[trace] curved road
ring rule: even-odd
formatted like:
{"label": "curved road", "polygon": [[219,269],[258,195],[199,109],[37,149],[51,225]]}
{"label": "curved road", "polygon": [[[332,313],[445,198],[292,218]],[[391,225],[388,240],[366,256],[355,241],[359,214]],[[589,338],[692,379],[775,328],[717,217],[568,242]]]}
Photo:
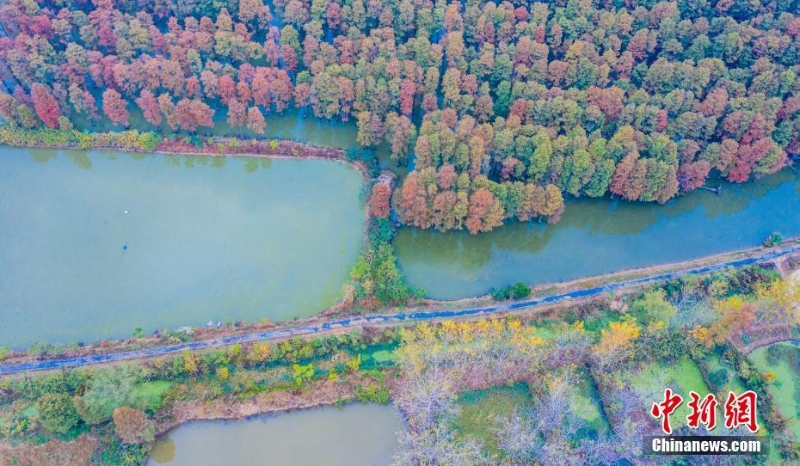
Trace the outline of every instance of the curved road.
{"label": "curved road", "polygon": [[317,324],[283,329],[278,329],[153,348],[80,357],[55,359],[18,364],[0,365],[0,375],[12,374],[25,372],[69,368],[174,354],[189,350],[197,350],[265,340],[270,340],[298,336],[321,334],[337,329],[353,328],[371,324],[395,324],[410,323],[441,319],[483,315],[488,316],[511,311],[531,308],[544,304],[589,297],[628,287],[675,279],[682,276],[708,273],[730,267],[740,267],[771,260],[800,251],[800,244],[788,248],[774,250],[755,257],[729,261],[712,265],[649,276],[581,290],[573,291],[506,304],[457,310],[424,311],[377,315],[340,319]]}

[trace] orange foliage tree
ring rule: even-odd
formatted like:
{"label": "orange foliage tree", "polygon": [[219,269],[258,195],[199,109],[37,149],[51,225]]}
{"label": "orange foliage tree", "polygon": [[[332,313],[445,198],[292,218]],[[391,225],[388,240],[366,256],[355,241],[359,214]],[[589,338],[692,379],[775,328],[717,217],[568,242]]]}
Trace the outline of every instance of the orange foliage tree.
{"label": "orange foliage tree", "polygon": [[387,218],[390,212],[390,203],[391,189],[389,185],[385,183],[376,183],[372,189],[372,194],[369,201],[369,211],[371,216],[379,218]]}

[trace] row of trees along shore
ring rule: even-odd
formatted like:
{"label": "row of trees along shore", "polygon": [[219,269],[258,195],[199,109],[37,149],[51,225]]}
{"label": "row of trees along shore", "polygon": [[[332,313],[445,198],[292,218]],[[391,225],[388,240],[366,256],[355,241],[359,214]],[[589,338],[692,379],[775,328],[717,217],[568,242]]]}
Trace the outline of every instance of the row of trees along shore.
{"label": "row of trees along shore", "polygon": [[701,187],[711,175],[740,183],[777,171],[800,151],[800,83],[797,78],[800,55],[800,19],[797,1],[680,0],[676,1],[558,0],[552,2],[411,0],[240,0],[233,2],[145,0],[7,0],[0,9],[0,116],[18,126],[58,128],[65,120],[98,122],[104,118],[120,128],[129,126],[131,111],[138,107],[147,123],[195,133],[220,121],[261,134],[271,113],[281,113],[293,106],[312,112],[317,118],[357,122],[359,144],[370,148],[386,142],[395,161],[403,162],[415,155],[414,169],[392,194],[399,219],[406,224],[439,230],[466,229],[473,233],[491,230],[510,218],[558,220],[563,212],[563,196],[618,196],[628,200],[664,203],[678,194]]}

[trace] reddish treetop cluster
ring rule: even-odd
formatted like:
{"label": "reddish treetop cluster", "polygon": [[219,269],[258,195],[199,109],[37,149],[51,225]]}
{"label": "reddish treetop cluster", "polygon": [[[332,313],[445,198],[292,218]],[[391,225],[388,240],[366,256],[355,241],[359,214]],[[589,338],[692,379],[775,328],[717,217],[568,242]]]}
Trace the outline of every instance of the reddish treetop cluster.
{"label": "reddish treetop cluster", "polygon": [[665,202],[680,192],[696,189],[715,173],[737,183],[774,172],[800,151],[800,24],[796,2],[709,0],[558,0],[546,3],[468,0],[276,0],[268,6],[261,0],[174,2],[162,0],[10,0],[0,7],[0,116],[17,125],[59,127],[59,118],[106,119],[122,127],[129,125],[131,112],[140,112],[149,124],[194,132],[225,119],[231,126],[262,134],[271,112],[282,112],[291,106],[309,109],[319,118],[357,121],[359,143],[370,148],[386,141],[396,161],[415,156],[415,170],[394,193],[400,220],[422,227],[487,231],[508,218],[557,220],[563,208],[562,195],[599,197],[611,193],[630,200]]}

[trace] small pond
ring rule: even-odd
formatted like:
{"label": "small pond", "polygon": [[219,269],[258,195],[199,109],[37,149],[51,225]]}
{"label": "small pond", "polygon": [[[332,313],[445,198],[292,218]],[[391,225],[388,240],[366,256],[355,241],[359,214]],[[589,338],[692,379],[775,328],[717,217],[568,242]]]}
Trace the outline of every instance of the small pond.
{"label": "small pond", "polygon": [[191,423],[180,427],[157,442],[147,466],[217,466],[228,465],[255,466],[383,466],[391,464],[397,441],[396,433],[404,428],[402,417],[395,408],[386,406],[355,404],[341,409],[328,407],[239,421],[204,421]]}

